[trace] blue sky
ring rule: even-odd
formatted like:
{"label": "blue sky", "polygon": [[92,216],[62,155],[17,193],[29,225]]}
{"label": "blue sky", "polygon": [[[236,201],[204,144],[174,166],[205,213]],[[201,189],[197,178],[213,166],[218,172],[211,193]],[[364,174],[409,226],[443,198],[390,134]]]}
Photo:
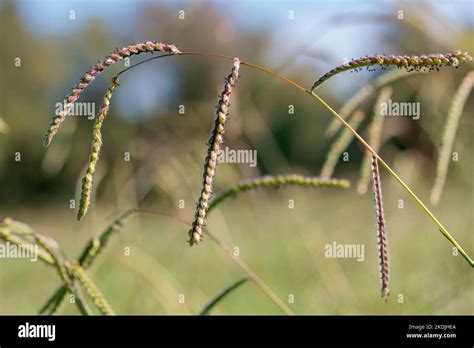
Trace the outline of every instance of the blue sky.
{"label": "blue sky", "polygon": [[[216,6],[226,10],[226,15],[230,16],[239,24],[247,28],[259,29],[274,26],[282,18],[286,18],[288,11],[293,10],[299,22],[314,22],[329,14],[346,12],[353,13],[368,11],[376,12],[378,10],[382,13],[386,8],[404,9],[408,3],[413,4],[427,2],[448,17],[466,22],[473,22],[473,0],[406,1],[392,0],[297,0],[214,0],[209,2]],[[203,0],[178,1],[168,0],[17,0],[26,24],[39,33],[53,35],[65,35],[77,29],[68,21],[67,14],[72,8],[78,14],[76,23],[79,28],[83,22],[93,18],[97,18],[113,27],[125,29],[123,25],[129,25],[129,20],[140,6],[152,3],[159,4],[176,10],[185,9]]]}
{"label": "blue sky", "polygon": [[[382,30],[390,30],[390,24],[367,23],[363,20],[357,21],[360,15],[385,15],[396,17],[398,10],[405,10],[408,17],[411,11],[417,10],[422,1],[355,0],[295,1],[243,0],[239,1],[215,0],[210,2],[240,30],[271,32],[272,39],[267,58],[271,66],[275,67],[286,61],[289,56],[301,51],[303,47],[311,47],[310,51],[323,47],[327,49],[332,63],[319,62],[302,54],[293,65],[304,64],[318,71],[342,62],[343,58],[356,58],[367,53],[396,53],[394,52],[381,52],[380,41],[376,39]],[[47,36],[65,36],[72,35],[84,29],[91,20],[98,20],[107,28],[120,36],[128,37],[133,33],[140,7],[153,3],[165,6],[175,11],[191,9],[198,1],[142,0],[18,0],[17,3],[26,28],[38,35]],[[453,0],[430,1],[445,22],[462,23],[473,26],[474,0],[457,1]],[[155,88],[151,88],[148,95],[136,95],[145,111],[153,107],[160,96],[155,93]],[[336,26],[325,26],[327,19],[342,14],[356,20],[355,24]],[[75,11],[76,20],[70,21],[69,15],[71,10]],[[148,74],[145,72],[135,77],[146,79]],[[167,97],[161,94],[162,102],[166,102]],[[289,20],[290,12],[294,15],[294,19]],[[344,93],[344,86],[337,86]],[[432,23],[435,31],[437,23]],[[121,107],[127,108],[125,102]]]}
{"label": "blue sky", "polygon": [[[325,20],[332,16],[343,14],[356,19],[359,14],[382,14],[396,16],[398,10],[410,11],[414,8],[413,4],[423,3],[422,1],[354,0],[298,0],[289,1],[249,0],[234,1],[222,0],[207,1],[221,9],[221,13],[242,30],[260,31],[264,30],[273,33],[275,47],[285,42],[287,51],[279,49],[282,55],[309,45],[318,40],[320,46],[329,47],[335,52],[342,52],[346,55],[355,57],[362,52],[377,51],[378,46],[371,47],[371,36],[375,35],[380,25],[359,23],[350,26],[332,27],[324,26]],[[115,33],[133,33],[137,15],[141,6],[153,3],[168,7],[176,11],[191,9],[199,0],[189,1],[154,0],[17,0],[26,27],[40,35],[70,35],[83,29],[90,20],[98,20]],[[430,2],[447,22],[466,23],[472,27],[473,23],[474,0],[439,0]],[[73,21],[69,20],[69,13],[73,9],[77,18]],[[293,11],[295,20],[289,20],[289,11]]]}

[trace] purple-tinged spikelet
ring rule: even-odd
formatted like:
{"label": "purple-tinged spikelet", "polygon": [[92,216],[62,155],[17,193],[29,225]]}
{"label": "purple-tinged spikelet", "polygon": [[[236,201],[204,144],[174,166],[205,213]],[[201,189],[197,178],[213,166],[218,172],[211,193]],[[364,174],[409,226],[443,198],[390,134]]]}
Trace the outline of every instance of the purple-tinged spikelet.
{"label": "purple-tinged spikelet", "polygon": [[410,56],[380,55],[368,56],[353,60],[345,64],[339,66],[326,73],[315,82],[310,90],[312,91],[328,79],[344,71],[351,70],[358,70],[364,67],[369,67],[378,65],[384,67],[391,66],[395,66],[406,69],[409,71],[417,71],[424,68],[431,70],[438,69],[443,66],[456,66],[460,63],[472,60],[472,58],[467,52],[455,51],[456,52],[445,54],[435,54],[416,56],[414,55]]}
{"label": "purple-tinged spikelet", "polygon": [[136,55],[147,52],[155,52],[159,51],[171,54],[179,54],[181,53],[176,46],[165,44],[155,41],[149,41],[120,48],[109,54],[102,60],[83,75],[79,81],[69,94],[65,98],[66,101],[62,109],[58,114],[54,116],[44,136],[44,145],[47,146],[51,143],[52,139],[57,132],[61,124],[64,120],[75,101],[77,101],[82,93],[96,77],[98,77],[103,71],[116,62],[133,55]]}
{"label": "purple-tinged spikelet", "polygon": [[208,143],[209,147],[204,167],[203,181],[200,195],[197,203],[195,217],[192,227],[189,232],[189,242],[191,246],[201,241],[207,213],[213,190],[214,179],[218,162],[218,158],[223,140],[225,129],[225,124],[228,116],[230,104],[230,98],[231,94],[239,75],[240,60],[235,57],[233,67],[231,72],[226,79],[224,89],[219,98],[217,106],[217,113],[214,126]]}
{"label": "purple-tinged spikelet", "polygon": [[383,200],[381,182],[377,158],[373,155],[372,160],[372,169],[373,189],[375,213],[375,221],[376,225],[378,246],[380,271],[381,291],[381,296],[387,301],[390,292],[389,288],[390,278],[388,258],[388,249],[386,231],[386,225],[384,215]]}

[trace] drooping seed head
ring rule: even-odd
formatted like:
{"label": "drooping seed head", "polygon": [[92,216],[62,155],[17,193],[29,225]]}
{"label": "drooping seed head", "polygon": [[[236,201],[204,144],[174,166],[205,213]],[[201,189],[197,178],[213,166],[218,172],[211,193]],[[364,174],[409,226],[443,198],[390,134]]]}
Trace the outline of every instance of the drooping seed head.
{"label": "drooping seed head", "polygon": [[109,54],[97,64],[91,68],[81,77],[79,81],[69,94],[65,98],[66,102],[60,112],[52,118],[52,120],[44,136],[44,145],[49,146],[53,138],[57,132],[61,124],[73,106],[74,102],[78,100],[81,94],[95,78],[99,76],[103,71],[116,62],[130,56],[148,52],[155,52],[159,51],[171,54],[179,54],[181,53],[175,45],[169,44],[165,44],[155,41],[148,41],[146,42],[128,46],[117,49]]}
{"label": "drooping seed head", "polygon": [[228,76],[225,81],[224,89],[219,98],[217,106],[217,112],[214,127],[208,142],[209,146],[204,168],[203,181],[200,195],[197,203],[195,217],[192,227],[189,232],[189,244],[192,246],[202,240],[203,231],[205,226],[206,217],[213,191],[213,186],[215,174],[218,162],[217,159],[219,155],[225,130],[225,125],[229,111],[231,94],[239,75],[240,60],[235,57],[233,67],[231,72]]}
{"label": "drooping seed head", "polygon": [[388,248],[386,230],[386,226],[384,214],[383,200],[381,182],[377,158],[372,155],[372,168],[373,190],[375,214],[375,221],[377,233],[377,237],[379,257],[379,264],[381,287],[381,296],[387,301],[390,292],[389,288],[390,278],[388,256]]}
{"label": "drooping seed head", "polygon": [[104,97],[103,102],[96,117],[93,130],[93,138],[91,148],[91,152],[87,169],[86,168],[86,173],[82,181],[79,209],[78,208],[77,220],[81,220],[87,212],[89,206],[92,193],[93,178],[99,157],[102,144],[102,139],[101,128],[109,110],[110,102],[113,95],[116,89],[119,85],[119,78],[114,78]]}

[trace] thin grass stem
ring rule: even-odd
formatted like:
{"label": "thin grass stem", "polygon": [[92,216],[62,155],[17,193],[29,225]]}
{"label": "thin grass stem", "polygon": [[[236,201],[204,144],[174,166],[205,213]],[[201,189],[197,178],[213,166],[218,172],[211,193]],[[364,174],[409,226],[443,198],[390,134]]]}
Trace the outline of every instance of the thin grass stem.
{"label": "thin grass stem", "polygon": [[243,277],[222,290],[218,293],[202,308],[198,314],[199,315],[201,316],[208,315],[215,306],[220,302],[228,295],[239,287],[247,281],[250,279],[247,277]]}

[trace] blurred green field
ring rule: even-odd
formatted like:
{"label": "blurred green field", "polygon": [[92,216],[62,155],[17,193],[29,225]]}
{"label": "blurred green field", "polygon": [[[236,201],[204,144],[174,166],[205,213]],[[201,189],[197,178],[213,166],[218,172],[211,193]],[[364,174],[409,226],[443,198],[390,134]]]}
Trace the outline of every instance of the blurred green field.
{"label": "blurred green field", "polygon": [[[358,196],[354,189],[345,190],[294,188],[246,193],[225,203],[210,215],[208,229],[229,245],[240,249],[240,255],[296,314],[471,314],[474,307],[473,278],[470,268],[460,256],[453,256],[451,246],[421,211],[389,177],[383,176],[391,266],[391,295],[387,304],[380,298],[375,231],[371,195]],[[116,236],[91,270],[92,276],[118,314],[196,314],[205,303],[219,291],[241,277],[243,273],[230,257],[206,238],[202,244],[192,248],[186,244],[188,227],[175,218],[143,216],[131,218],[120,233]],[[3,260],[0,276],[0,312],[10,314],[29,314],[35,312],[60,282],[54,270],[40,263],[35,264],[22,260]],[[76,256],[87,239],[112,219],[104,220],[101,216],[112,216],[105,206],[93,209],[83,224],[74,221],[73,212],[57,206],[54,226],[39,230],[58,239],[69,256]],[[281,310],[252,282],[248,282],[223,300],[214,310],[214,314],[282,314]],[[455,198],[463,195],[455,188],[445,192],[449,206],[434,209],[440,219],[469,252],[474,249],[470,228],[473,223],[469,205]],[[365,245],[365,258],[362,263],[352,259],[334,259],[324,257],[324,245],[334,242]],[[187,208],[182,210],[162,207],[156,210],[187,220],[193,215],[190,195]],[[49,224],[41,209],[23,211],[33,226]],[[423,198],[428,192],[426,184],[416,175],[401,171]],[[76,307],[67,304],[63,313],[75,313]],[[295,201],[294,209],[287,208],[289,198]],[[404,209],[398,209],[398,199],[404,199]],[[130,247],[130,256],[125,256],[125,247]],[[185,296],[185,303],[179,303],[180,294]],[[294,303],[288,303],[290,294],[294,296]],[[404,303],[398,303],[401,295]]]}

